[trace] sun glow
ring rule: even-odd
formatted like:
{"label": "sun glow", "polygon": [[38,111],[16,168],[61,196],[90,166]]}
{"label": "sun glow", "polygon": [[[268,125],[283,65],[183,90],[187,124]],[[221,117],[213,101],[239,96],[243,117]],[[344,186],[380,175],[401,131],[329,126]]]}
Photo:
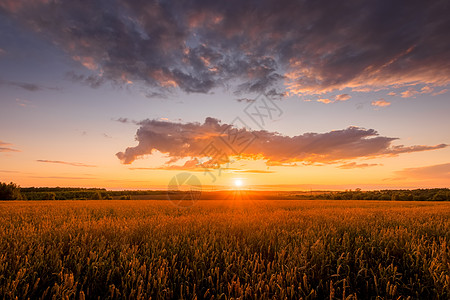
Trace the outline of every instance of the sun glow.
{"label": "sun glow", "polygon": [[234,185],[237,187],[242,187],[243,185],[243,181],[240,179],[235,179],[234,181]]}

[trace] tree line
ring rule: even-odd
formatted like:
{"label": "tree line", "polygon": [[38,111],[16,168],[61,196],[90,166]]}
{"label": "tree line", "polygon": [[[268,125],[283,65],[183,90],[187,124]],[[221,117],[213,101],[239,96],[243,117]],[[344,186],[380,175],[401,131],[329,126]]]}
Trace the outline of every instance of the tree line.
{"label": "tree line", "polygon": [[16,184],[11,182],[12,183],[0,183],[0,200],[89,200],[112,200],[113,198],[126,200],[130,200],[132,195],[145,195],[160,194],[164,191],[146,191],[142,190],[134,191],[108,191],[103,188],[79,188],[57,187],[34,187],[22,188]]}
{"label": "tree line", "polygon": [[431,189],[424,189],[402,190],[386,190],[364,191],[359,189],[353,190],[349,190],[338,192],[326,192],[314,195],[298,195],[298,198],[313,199],[338,200],[381,200],[404,201],[450,201],[450,189],[446,188],[435,188]]}
{"label": "tree line", "polygon": [[[33,187],[23,188],[12,182],[8,184],[0,182],[0,200],[99,200],[106,200],[117,199],[130,200],[132,195],[159,195],[166,194],[167,191],[138,190],[132,191],[128,190],[122,191],[109,191],[103,188],[78,188],[56,187]],[[341,191],[327,192],[312,194],[294,194],[290,196],[286,198],[305,199],[344,200],[381,200],[404,201],[450,201],[450,189],[446,188],[435,188],[432,189],[394,190],[385,190],[363,191],[361,189]],[[184,193],[179,191],[172,191],[168,193]]]}

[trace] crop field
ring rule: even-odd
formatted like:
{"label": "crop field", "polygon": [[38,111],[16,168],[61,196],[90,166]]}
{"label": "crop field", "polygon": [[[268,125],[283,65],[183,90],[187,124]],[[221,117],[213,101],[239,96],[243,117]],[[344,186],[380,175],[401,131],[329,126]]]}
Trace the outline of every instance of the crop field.
{"label": "crop field", "polygon": [[200,200],[190,208],[178,208],[168,201],[157,200],[63,201],[0,201],[0,298],[7,299],[231,299],[450,299],[450,202],[438,202],[279,200],[236,200]]}

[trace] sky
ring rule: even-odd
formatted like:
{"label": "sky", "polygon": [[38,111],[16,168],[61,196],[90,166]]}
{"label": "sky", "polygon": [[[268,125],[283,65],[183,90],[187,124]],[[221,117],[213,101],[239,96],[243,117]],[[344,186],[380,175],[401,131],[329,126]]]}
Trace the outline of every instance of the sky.
{"label": "sky", "polygon": [[0,181],[16,183],[23,187],[36,186],[101,187],[109,189],[164,189],[178,174],[187,173],[196,177],[206,189],[230,188],[237,179],[248,189],[303,190],[317,189],[338,190],[359,188],[366,189],[450,187],[450,100],[450,40],[448,36],[450,8],[448,1],[292,1],[124,1],[0,0]]}

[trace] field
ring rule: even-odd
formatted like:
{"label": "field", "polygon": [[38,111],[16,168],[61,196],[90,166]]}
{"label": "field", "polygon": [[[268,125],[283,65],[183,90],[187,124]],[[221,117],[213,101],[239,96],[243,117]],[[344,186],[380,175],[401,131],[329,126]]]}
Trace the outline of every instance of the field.
{"label": "field", "polygon": [[170,201],[135,200],[127,201],[18,201],[0,202],[0,298],[9,299],[98,299],[261,299],[450,299],[450,202],[438,202],[275,200],[231,200],[201,200],[189,209],[176,208]]}

